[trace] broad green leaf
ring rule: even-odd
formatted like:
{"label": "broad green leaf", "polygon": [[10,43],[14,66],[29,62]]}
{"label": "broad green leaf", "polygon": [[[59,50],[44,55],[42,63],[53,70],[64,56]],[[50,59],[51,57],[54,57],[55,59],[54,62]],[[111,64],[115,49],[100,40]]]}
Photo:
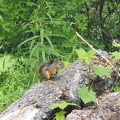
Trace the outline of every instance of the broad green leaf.
{"label": "broad green leaf", "polygon": [[85,62],[89,65],[91,61],[91,58],[89,57],[85,57]]}
{"label": "broad green leaf", "polygon": [[92,90],[90,89],[89,91],[88,87],[83,87],[79,89],[78,94],[78,95],[82,100],[85,104],[92,101],[92,102],[96,102],[96,93]]}
{"label": "broad green leaf", "polygon": [[78,56],[79,59],[84,60],[85,60],[85,58],[87,54],[85,50],[83,49],[79,49],[81,50],[76,50],[76,52]]}
{"label": "broad green leaf", "polygon": [[95,54],[97,53],[93,50],[90,50],[87,54],[88,57],[91,58],[97,58]]}
{"label": "broad green leaf", "polygon": [[69,105],[74,106],[76,106],[76,104],[72,103],[62,102],[64,103],[54,103],[51,107],[51,109],[54,109],[58,107],[63,110],[64,109]]}
{"label": "broad green leaf", "polygon": [[115,47],[120,48],[120,44],[116,43],[112,45]]}
{"label": "broad green leaf", "polygon": [[116,52],[118,51],[110,53],[112,58],[116,59],[120,59],[120,52]]}
{"label": "broad green leaf", "polygon": [[81,50],[76,50],[77,56],[78,54],[78,59],[85,61],[87,64],[91,64],[90,63],[93,58],[97,58],[95,55],[96,52],[92,50],[91,50],[88,52],[87,52],[83,49],[79,49]]}
{"label": "broad green leaf", "polygon": [[63,111],[59,111],[61,112],[57,112],[55,115],[55,120],[65,120],[65,113],[67,112]]}
{"label": "broad green leaf", "polygon": [[107,76],[105,77],[111,78],[110,74],[112,71],[112,69],[110,68],[108,68],[100,66],[93,66],[92,69],[94,70],[95,74],[99,76],[100,77]]}

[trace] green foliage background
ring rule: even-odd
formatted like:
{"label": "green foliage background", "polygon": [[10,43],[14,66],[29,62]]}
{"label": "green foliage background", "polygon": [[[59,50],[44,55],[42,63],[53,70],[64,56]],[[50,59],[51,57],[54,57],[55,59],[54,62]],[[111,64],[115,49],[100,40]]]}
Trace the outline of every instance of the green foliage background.
{"label": "green foliage background", "polygon": [[120,37],[119,30],[120,32],[120,7],[119,0],[112,1],[106,0],[80,0],[68,0],[64,1],[54,0],[24,0],[26,1],[18,0],[12,0],[14,1],[6,0],[0,0],[0,62],[1,60],[0,67],[0,110],[4,109],[14,101],[20,97],[32,86],[36,83],[42,81],[38,77],[36,72],[38,65],[44,61],[57,57],[64,61],[73,62],[77,57],[75,50],[79,48],[83,48],[88,50],[87,46],[79,40],[75,33],[77,31],[81,35],[88,40],[88,42],[98,49],[103,49],[109,51],[112,49],[111,44],[113,38],[119,39]]}

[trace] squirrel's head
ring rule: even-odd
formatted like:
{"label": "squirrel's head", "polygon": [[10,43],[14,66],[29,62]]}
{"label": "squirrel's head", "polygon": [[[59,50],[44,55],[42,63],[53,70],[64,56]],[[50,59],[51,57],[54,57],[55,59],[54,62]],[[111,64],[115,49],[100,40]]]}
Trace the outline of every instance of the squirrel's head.
{"label": "squirrel's head", "polygon": [[59,68],[59,69],[64,67],[64,63],[58,59],[54,59],[54,63],[57,68]]}

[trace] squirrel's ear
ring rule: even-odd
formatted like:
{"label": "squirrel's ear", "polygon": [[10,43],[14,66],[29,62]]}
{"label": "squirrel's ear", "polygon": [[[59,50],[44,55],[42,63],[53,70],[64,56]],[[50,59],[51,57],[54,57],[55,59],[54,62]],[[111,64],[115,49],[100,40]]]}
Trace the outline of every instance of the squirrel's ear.
{"label": "squirrel's ear", "polygon": [[58,63],[56,62],[60,61],[56,58],[54,60],[54,62]]}

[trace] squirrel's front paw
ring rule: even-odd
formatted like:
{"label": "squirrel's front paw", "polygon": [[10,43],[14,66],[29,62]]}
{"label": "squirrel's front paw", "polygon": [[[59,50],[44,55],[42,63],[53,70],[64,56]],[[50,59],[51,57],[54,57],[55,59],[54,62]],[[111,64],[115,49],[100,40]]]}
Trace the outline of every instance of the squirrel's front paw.
{"label": "squirrel's front paw", "polygon": [[48,82],[52,84],[53,82],[54,81],[48,80]]}

